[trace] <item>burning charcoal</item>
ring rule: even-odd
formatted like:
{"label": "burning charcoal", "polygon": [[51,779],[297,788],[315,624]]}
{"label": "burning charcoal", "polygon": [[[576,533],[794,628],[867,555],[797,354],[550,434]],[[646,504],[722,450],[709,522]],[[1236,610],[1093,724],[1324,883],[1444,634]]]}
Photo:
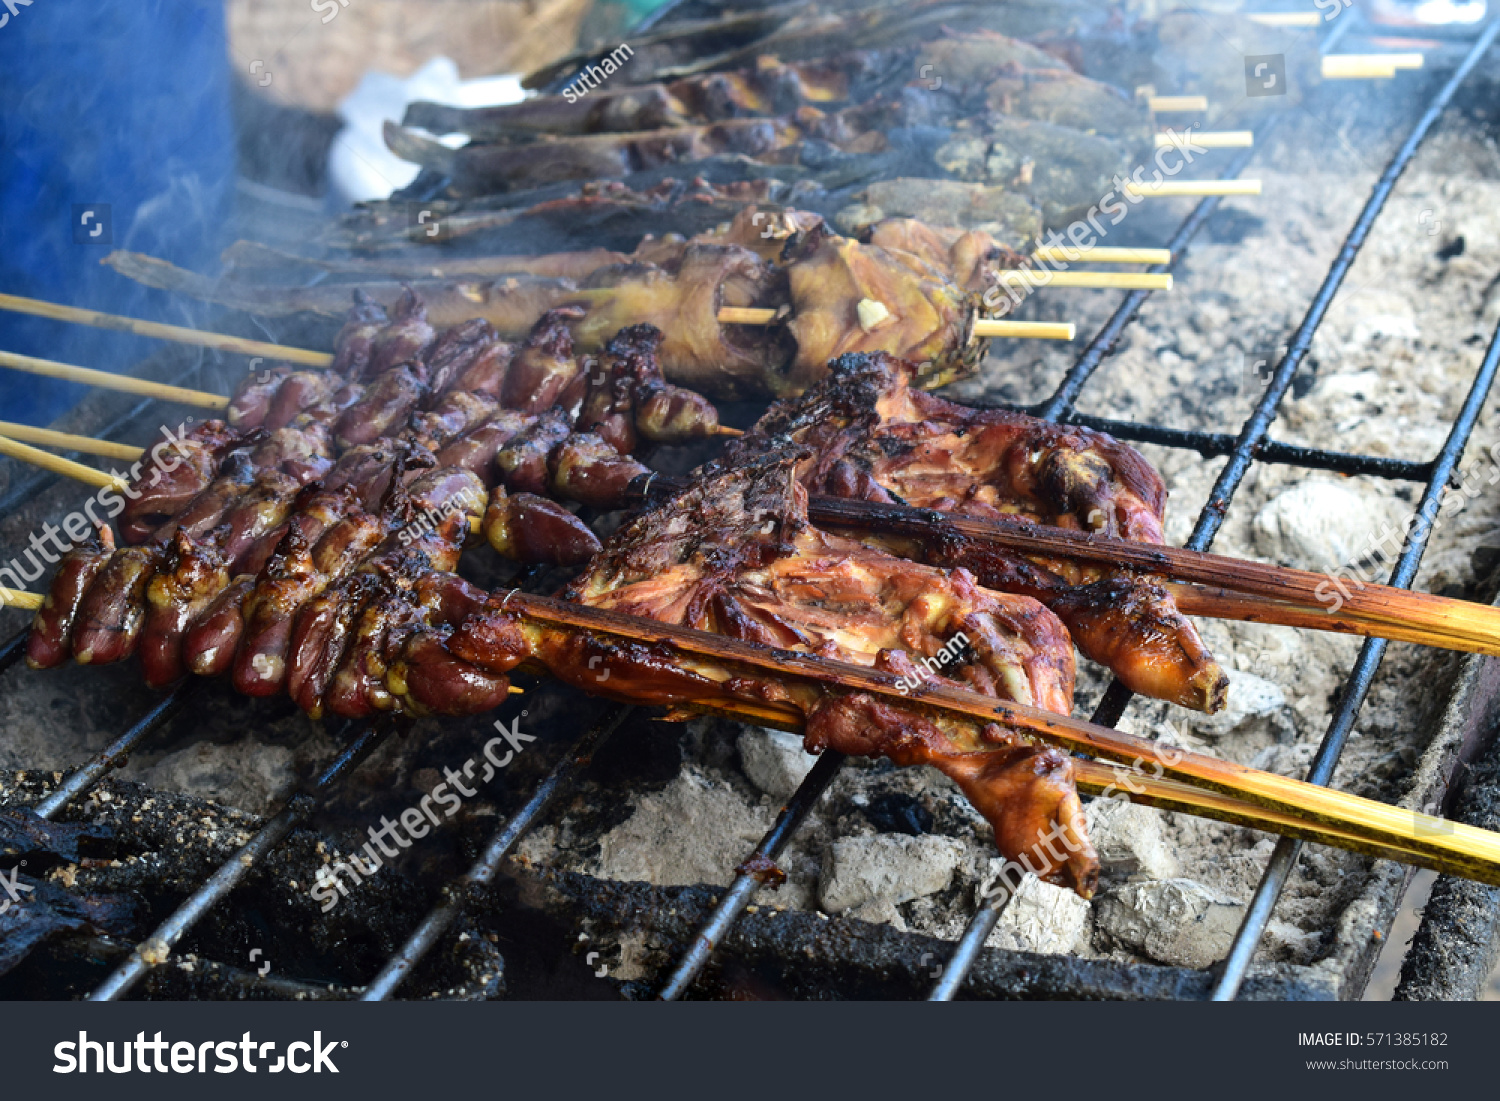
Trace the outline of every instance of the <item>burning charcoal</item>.
{"label": "burning charcoal", "polygon": [[45,880],[34,880],[13,871],[6,881],[14,877],[20,901],[6,900],[5,908],[0,910],[0,976],[19,965],[36,948],[55,935],[67,932],[84,932],[129,936],[136,931],[136,903],[125,895],[74,895]]}

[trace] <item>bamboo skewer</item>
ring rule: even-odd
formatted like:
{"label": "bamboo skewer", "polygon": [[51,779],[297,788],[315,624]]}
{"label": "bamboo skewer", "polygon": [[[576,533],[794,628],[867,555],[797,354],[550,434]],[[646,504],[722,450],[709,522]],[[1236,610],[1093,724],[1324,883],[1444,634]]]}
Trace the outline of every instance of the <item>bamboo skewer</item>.
{"label": "bamboo skewer", "polygon": [[0,351],[0,366],[42,376],[108,389],[151,397],[166,401],[216,410],[228,408],[229,399],[218,395],[66,364],[40,358]]}
{"label": "bamboo skewer", "polygon": [[1234,179],[1230,180],[1163,180],[1158,183],[1146,182],[1138,184],[1132,181],[1124,183],[1125,194],[1148,198],[1161,197],[1253,196],[1262,194],[1262,181],[1258,179]]}
{"label": "bamboo skewer", "polygon": [[[1222,148],[1239,148],[1254,147],[1254,131],[1244,130],[1242,131],[1216,131],[1194,132],[1183,135],[1175,135],[1171,131],[1159,133],[1154,136],[1154,148],[1173,148],[1180,142],[1207,149]],[[1179,140],[1174,142],[1174,136]]]}
{"label": "bamboo skewer", "polygon": [[1038,261],[1063,262],[1123,263],[1151,265],[1166,265],[1172,263],[1173,257],[1171,250],[1167,249],[1097,246],[1085,249],[1063,246],[1037,248],[1031,256]]}
{"label": "bamboo skewer", "polygon": [[99,488],[109,488],[122,493],[128,483],[122,478],[38,449],[0,435],[0,453],[7,456]]}
{"label": "bamboo skewer", "polygon": [[1155,113],[1200,112],[1207,111],[1209,106],[1207,97],[1199,95],[1158,95],[1148,97],[1147,102],[1149,110]]}
{"label": "bamboo skewer", "polygon": [[1173,277],[1170,273],[1087,271],[1054,271],[1046,269],[1003,269],[997,272],[998,281],[1003,285],[1014,285],[1032,287],[1149,290],[1170,291],[1173,286]]}
{"label": "bamboo skewer", "polygon": [[1337,581],[1329,575],[1177,548],[1139,543],[1039,525],[985,519],[839,498],[811,497],[808,517],[818,524],[931,540],[940,533],[1041,557],[1088,561],[1192,583],[1192,589],[1177,585],[1184,598],[1184,611],[1241,619],[1378,636],[1500,656],[1500,608],[1354,580]]}
{"label": "bamboo skewer", "polygon": [[[1500,884],[1500,835],[1193,753],[1176,751],[1166,757],[1148,740],[1066,716],[931,683],[913,694],[903,690],[894,675],[834,660],[760,647],[722,636],[514,591],[505,598],[504,608],[532,624],[627,639],[635,646],[660,647],[688,658],[693,670],[717,682],[739,669],[827,688],[867,693],[901,706],[1012,727],[1065,750],[1135,766],[1148,761],[1159,765],[1167,779],[1296,818],[1297,822],[1333,828],[1371,846],[1378,846],[1480,881]],[[704,683],[701,694],[681,702],[713,710],[730,696]]]}
{"label": "bamboo skewer", "polygon": [[53,319],[204,347],[220,351],[277,359],[309,366],[326,367],[333,363],[331,354],[231,336],[184,327],[135,319],[93,310],[77,308],[14,295],[0,294],[0,309]]}
{"label": "bamboo skewer", "polygon": [[40,594],[12,591],[0,586],[0,606],[14,607],[19,609],[34,611],[41,609],[44,599]]}
{"label": "bamboo skewer", "polygon": [[145,453],[143,448],[26,425],[0,421],[0,436],[27,443],[130,461],[138,460]]}
{"label": "bamboo skewer", "polygon": [[1329,54],[1322,57],[1321,70],[1322,76],[1326,79],[1388,78],[1394,76],[1396,71],[1422,68],[1426,62],[1422,53],[1379,53],[1375,54]]}
{"label": "bamboo skewer", "polygon": [[[1467,874],[1446,860],[1389,840],[1374,841],[1356,830],[1314,821],[1293,813],[1265,808],[1233,796],[1158,777],[1138,769],[1074,757],[1075,783],[1081,793],[1095,796],[1122,797],[1134,803],[1179,812],[1398,861],[1446,873]],[[803,714],[794,706],[751,702],[735,699],[704,705],[685,704],[684,711],[721,715],[798,734],[804,733]],[[1447,820],[1424,820],[1424,828],[1446,830]]]}
{"label": "bamboo skewer", "polygon": [[[1076,326],[1072,323],[1025,322],[980,318],[974,324],[973,332],[976,337],[989,338],[997,337],[1047,339],[1070,341],[1076,337]],[[723,307],[718,314],[718,320],[725,324],[771,325],[782,319],[784,315],[781,310],[766,308]]]}
{"label": "bamboo skewer", "polygon": [[1260,25],[1274,27],[1317,27],[1323,18],[1317,11],[1312,12],[1279,12],[1251,13],[1247,15],[1247,20]]}

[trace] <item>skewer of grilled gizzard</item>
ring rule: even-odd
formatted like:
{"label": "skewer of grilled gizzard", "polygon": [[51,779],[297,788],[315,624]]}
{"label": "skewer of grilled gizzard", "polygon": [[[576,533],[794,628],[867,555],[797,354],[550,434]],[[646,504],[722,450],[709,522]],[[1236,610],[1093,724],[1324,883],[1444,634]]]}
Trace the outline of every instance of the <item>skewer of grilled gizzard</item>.
{"label": "skewer of grilled gizzard", "polygon": [[448,572],[461,536],[447,524],[414,555],[377,551],[353,576],[356,584],[308,601],[296,615],[285,660],[258,662],[256,690],[285,690],[310,712],[474,715],[499,704],[517,667],[542,669],[586,690],[631,702],[720,711],[802,728],[809,748],[888,756],[899,765],[930,764],[949,774],[991,823],[1000,852],[1051,881],[1090,895],[1098,870],[1075,785],[1075,768],[1064,748],[1129,763],[1158,762],[1156,777],[1227,794],[1203,798],[1169,784],[1145,785],[1146,798],[1235,820],[1300,831],[1315,838],[1493,880],[1500,875],[1500,838],[1477,831],[1426,830],[1408,813],[1198,757],[1071,719],[1073,653],[1063,624],[1036,600],[979,589],[966,573],[919,565],[819,530],[807,521],[796,453],[774,453],[730,470],[706,473],[676,497],[637,518],[616,534],[560,601],[484,591]]}
{"label": "skewer of grilled gizzard", "polygon": [[581,476],[561,451],[616,457],[643,442],[683,440],[710,434],[718,416],[706,399],[663,383],[648,353],[656,334],[627,331],[604,356],[585,362],[572,355],[564,315],[548,315],[519,349],[502,343],[482,320],[438,335],[422,318],[415,298],[393,323],[364,301],[339,340],[340,371],[301,372],[278,368],[250,378],[230,405],[232,425],[208,421],[161,453],[170,463],[138,472],[124,497],[117,495],[105,518],[119,517],[124,550],[100,542],[74,550],[62,564],[51,607],[43,609],[28,657],[46,666],[72,655],[84,662],[112,661],[139,651],[150,683],[166,684],[187,670],[207,675],[233,670],[238,687],[254,695],[285,655],[292,611],[330,587],[395,584],[385,575],[418,560],[453,561],[469,534],[469,516],[482,514],[482,531],[500,552],[523,562],[577,563],[599,548],[588,526],[542,493]]}

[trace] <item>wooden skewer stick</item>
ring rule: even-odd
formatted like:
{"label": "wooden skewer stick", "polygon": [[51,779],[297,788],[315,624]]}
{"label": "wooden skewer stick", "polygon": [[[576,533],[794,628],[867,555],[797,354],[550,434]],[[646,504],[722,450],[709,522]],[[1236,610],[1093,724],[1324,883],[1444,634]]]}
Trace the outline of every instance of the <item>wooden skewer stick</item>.
{"label": "wooden skewer stick", "polygon": [[0,605],[33,611],[38,610],[42,607],[44,598],[40,594],[12,591],[0,586]]}
{"label": "wooden skewer stick", "polygon": [[1068,751],[1135,766],[1147,762],[1161,767],[1163,777],[1354,834],[1368,844],[1389,846],[1416,857],[1442,861],[1457,874],[1500,885],[1500,834],[1432,817],[1194,753],[1175,751],[1166,755],[1151,741],[1066,716],[930,682],[914,694],[892,674],[834,660],[762,647],[725,637],[516,591],[506,596],[504,607],[532,625],[629,639],[635,645],[658,646],[683,656],[705,681],[681,702],[710,705],[731,695],[723,686],[736,669],[819,687],[862,692],[897,705],[1008,726]]}
{"label": "wooden skewer stick", "polygon": [[0,421],[0,435],[27,443],[130,461],[138,460],[144,453],[143,448],[15,423]]}
{"label": "wooden skewer stick", "polygon": [[122,478],[41,450],[0,435],[0,453],[7,456],[96,487],[113,489],[122,493],[128,483]]}
{"label": "wooden skewer stick", "polygon": [[215,394],[187,389],[14,353],[0,351],[0,366],[42,376],[55,378],[101,388],[143,395],[166,401],[216,410],[228,408],[229,399]]}
{"label": "wooden skewer stick", "polygon": [[[1048,339],[1071,341],[1076,337],[1076,326],[1072,323],[1024,322],[981,318],[974,323],[974,336],[988,338],[998,337]],[[774,324],[781,316],[778,310],[766,308],[724,307],[717,314],[720,323],[733,324],[766,325]]]}
{"label": "wooden skewer stick", "polygon": [[[1077,788],[1086,795],[1121,797],[1135,803],[1189,814],[1429,868],[1444,873],[1464,875],[1466,870],[1451,866],[1447,860],[1391,842],[1375,842],[1355,830],[1316,821],[1297,814],[1269,809],[1222,793],[1209,791],[1122,765],[1112,765],[1083,758],[1073,758]],[[802,713],[793,706],[735,700],[717,701],[710,705],[685,704],[685,710],[722,715],[799,734],[805,729]],[[1446,829],[1447,821],[1430,818],[1431,828]]]}
{"label": "wooden skewer stick", "polygon": [[1159,95],[1148,97],[1147,103],[1150,110],[1156,113],[1199,112],[1208,110],[1209,104],[1206,96],[1194,95]]}
{"label": "wooden skewer stick", "polygon": [[1275,27],[1317,27],[1323,18],[1317,11],[1312,12],[1281,12],[1251,13],[1247,15],[1248,20],[1259,25]]}
{"label": "wooden skewer stick", "polygon": [[97,311],[61,305],[15,295],[0,294],[0,309],[182,343],[253,356],[259,356],[316,367],[328,367],[334,362],[331,354],[120,316]]}
{"label": "wooden skewer stick", "polygon": [[1050,262],[1070,262],[1119,263],[1154,265],[1166,265],[1171,263],[1173,258],[1171,250],[1165,249],[1098,246],[1087,249],[1079,249],[1068,246],[1038,248],[1032,254],[1033,258]]}
{"label": "wooden skewer stick", "polygon": [[1169,273],[1090,271],[1052,271],[1044,269],[1028,274],[1026,269],[1005,269],[996,273],[999,283],[1039,289],[1047,287],[1066,288],[1172,290],[1174,277]]}
{"label": "wooden skewer stick", "polygon": [[1039,557],[1096,562],[1194,584],[1192,593],[1182,589],[1184,599],[1203,614],[1353,633],[1365,633],[1448,648],[1500,656],[1500,608],[1323,574],[1167,546],[1150,545],[1047,526],[971,517],[840,498],[817,496],[809,498],[809,518],[818,524],[929,540],[945,535]]}
{"label": "wooden skewer stick", "polygon": [[1376,54],[1331,54],[1323,56],[1321,64],[1322,76],[1327,79],[1354,79],[1366,77],[1380,78],[1393,76],[1395,71],[1409,69],[1421,69],[1426,62],[1422,53],[1380,53]]}
{"label": "wooden skewer stick", "polygon": [[1126,182],[1124,188],[1125,194],[1143,197],[1188,197],[1261,195],[1263,183],[1258,179],[1235,179],[1231,180],[1164,180],[1159,183],[1144,183]]}
{"label": "wooden skewer stick", "polygon": [[[1082,793],[1120,795],[1133,802],[1168,810],[1183,812],[1238,825],[1446,872],[1446,861],[1400,844],[1373,841],[1357,831],[1310,819],[1299,815],[1260,807],[1234,797],[1147,774],[1077,757],[1074,761],[1076,785]],[[1423,817],[1425,828],[1447,829],[1447,820]]]}
{"label": "wooden skewer stick", "polygon": [[[1184,143],[1209,149],[1220,148],[1237,148],[1254,147],[1254,132],[1247,130],[1240,131],[1196,131],[1179,139]],[[1164,132],[1154,135],[1154,147],[1159,148],[1170,148],[1176,145],[1171,132]]]}

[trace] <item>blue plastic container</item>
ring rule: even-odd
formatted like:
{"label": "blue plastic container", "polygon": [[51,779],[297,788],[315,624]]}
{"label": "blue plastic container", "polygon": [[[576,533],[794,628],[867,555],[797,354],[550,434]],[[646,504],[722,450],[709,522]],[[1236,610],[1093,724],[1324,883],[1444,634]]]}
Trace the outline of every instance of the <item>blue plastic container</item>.
{"label": "blue plastic container", "polygon": [[[98,263],[114,247],[144,252],[199,269],[212,266],[225,241],[235,171],[223,0],[36,0],[28,6],[0,4],[0,221],[0,291],[137,316],[188,323],[202,318],[204,309],[140,287]],[[116,371],[160,348],[158,343],[12,314],[0,314],[0,348]],[[84,397],[83,388],[0,370],[0,418],[44,425]]]}

